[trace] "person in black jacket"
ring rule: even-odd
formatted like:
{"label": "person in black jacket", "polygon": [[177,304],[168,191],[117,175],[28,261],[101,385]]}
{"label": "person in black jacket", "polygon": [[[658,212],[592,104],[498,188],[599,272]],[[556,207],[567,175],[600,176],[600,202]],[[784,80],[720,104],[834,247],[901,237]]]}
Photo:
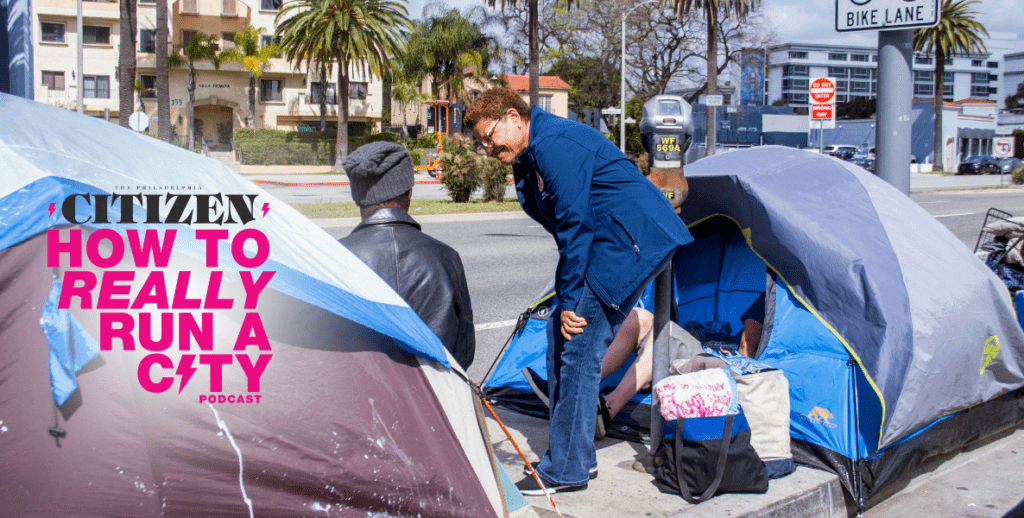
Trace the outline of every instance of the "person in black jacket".
{"label": "person in black jacket", "polygon": [[458,253],[448,245],[423,233],[419,224],[408,214],[414,183],[414,170],[409,152],[401,145],[389,142],[374,142],[360,147],[348,156],[342,165],[350,180],[352,199],[360,208],[362,221],[349,236],[339,239],[341,243],[372,269],[405,300],[434,332],[463,369],[468,369],[475,356],[475,333],[471,304],[463,264]]}

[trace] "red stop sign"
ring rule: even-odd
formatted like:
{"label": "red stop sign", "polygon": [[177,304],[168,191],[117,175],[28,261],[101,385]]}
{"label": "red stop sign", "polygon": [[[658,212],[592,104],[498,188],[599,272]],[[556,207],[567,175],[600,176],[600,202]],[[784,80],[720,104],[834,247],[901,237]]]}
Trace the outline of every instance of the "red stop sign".
{"label": "red stop sign", "polygon": [[836,89],[834,82],[827,78],[818,78],[810,84],[810,95],[813,100],[818,103],[829,103],[834,97]]}

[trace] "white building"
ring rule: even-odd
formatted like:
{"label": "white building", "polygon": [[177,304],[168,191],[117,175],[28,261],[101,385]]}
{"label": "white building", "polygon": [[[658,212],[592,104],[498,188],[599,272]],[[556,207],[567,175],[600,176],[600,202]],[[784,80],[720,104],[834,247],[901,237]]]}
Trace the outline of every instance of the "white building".
{"label": "white building", "polygon": [[[765,103],[770,104],[780,99],[788,100],[790,106],[808,106],[809,79],[816,77],[834,77],[837,81],[837,103],[877,97],[878,80],[877,73],[878,47],[838,45],[815,43],[788,43],[767,48],[768,59]],[[947,58],[943,96],[946,102],[969,98],[996,101],[999,110],[1003,107],[1006,96],[1016,91],[1016,84],[1024,79],[1024,42],[1014,33],[992,33],[990,38],[984,40],[988,53],[983,55],[959,55]],[[913,61],[914,98],[934,98],[934,56],[915,53]]]}

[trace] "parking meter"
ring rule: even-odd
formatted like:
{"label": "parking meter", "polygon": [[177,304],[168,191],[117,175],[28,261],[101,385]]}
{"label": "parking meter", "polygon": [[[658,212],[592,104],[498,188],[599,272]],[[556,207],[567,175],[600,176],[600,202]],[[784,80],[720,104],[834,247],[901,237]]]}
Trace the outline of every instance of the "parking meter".
{"label": "parking meter", "polygon": [[648,154],[649,179],[660,188],[678,212],[688,192],[688,185],[683,173],[684,157],[692,141],[693,129],[692,107],[680,95],[656,95],[643,105],[643,114],[640,124],[641,141]]}

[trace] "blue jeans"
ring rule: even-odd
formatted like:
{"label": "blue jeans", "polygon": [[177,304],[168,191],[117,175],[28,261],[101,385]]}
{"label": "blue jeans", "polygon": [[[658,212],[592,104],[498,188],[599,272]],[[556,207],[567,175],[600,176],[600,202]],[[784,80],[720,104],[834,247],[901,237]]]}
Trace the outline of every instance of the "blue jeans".
{"label": "blue jeans", "polygon": [[557,311],[549,320],[547,361],[549,399],[551,403],[549,449],[538,466],[538,472],[546,481],[567,485],[581,485],[589,481],[589,469],[597,465],[596,451],[594,441],[602,359],[617,330],[636,301],[636,294],[628,305],[624,304],[625,311],[604,307],[587,282],[575,310],[576,315],[588,321],[581,334],[572,335],[571,341],[566,341],[561,334],[561,311]]}

